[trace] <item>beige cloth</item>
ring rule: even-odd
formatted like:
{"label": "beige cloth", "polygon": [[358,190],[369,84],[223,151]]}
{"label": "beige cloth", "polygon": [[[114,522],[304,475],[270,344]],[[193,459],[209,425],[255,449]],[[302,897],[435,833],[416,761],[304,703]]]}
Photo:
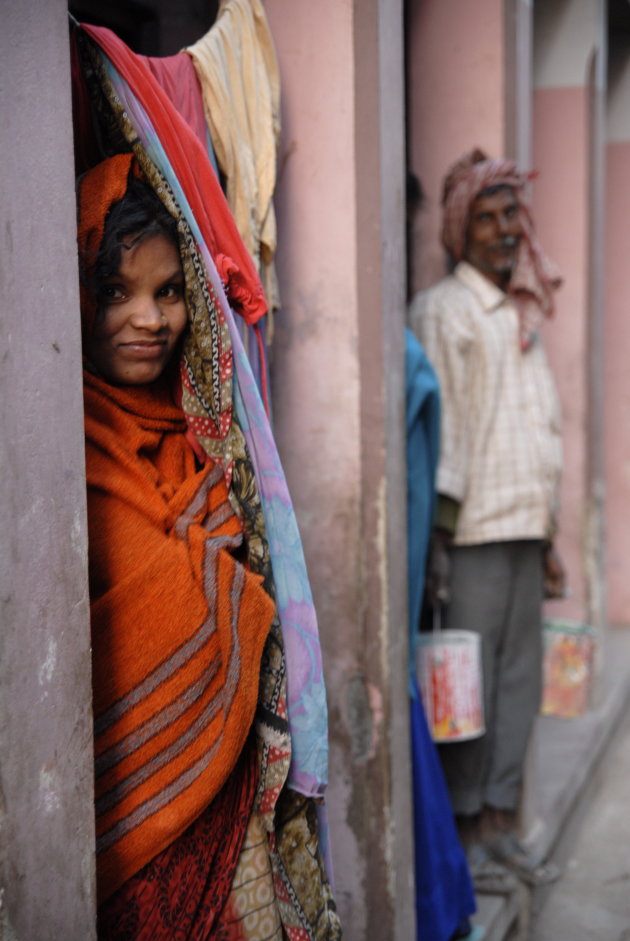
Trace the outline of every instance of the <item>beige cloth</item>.
{"label": "beige cloth", "polygon": [[274,262],[276,246],[276,218],[272,199],[276,180],[276,165],[280,134],[280,85],[279,70],[273,42],[261,0],[222,0],[216,22],[200,40],[185,50],[191,56],[201,85],[205,115],[219,167],[226,179],[226,195],[240,233],[260,272],[270,311],[280,306]]}
{"label": "beige cloth", "polygon": [[452,275],[416,295],[411,304],[411,325],[424,347],[439,377],[442,399],[442,422],[440,458],[437,475],[437,491],[461,503],[454,542],[461,545],[516,539],[543,538],[551,535],[555,525],[562,458],[560,412],[554,383],[539,335],[525,352],[518,347],[519,321],[514,301],[467,262],[460,262]]}

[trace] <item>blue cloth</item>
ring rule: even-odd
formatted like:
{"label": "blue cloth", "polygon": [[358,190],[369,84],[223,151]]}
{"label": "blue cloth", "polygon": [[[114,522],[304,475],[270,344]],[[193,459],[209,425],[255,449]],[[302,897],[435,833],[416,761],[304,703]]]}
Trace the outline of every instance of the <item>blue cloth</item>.
{"label": "blue cloth", "polygon": [[437,377],[421,345],[411,330],[407,327],[405,359],[406,391],[407,505],[408,531],[408,579],[410,691],[413,695],[415,675],[415,657],[418,639],[428,546],[435,506],[435,477],[439,454],[440,420],[440,397]]}
{"label": "blue cloth", "polygon": [[413,333],[406,329],[406,388],[408,503],[408,533],[410,662],[409,669],[414,817],[417,941],[448,941],[457,929],[476,909],[473,888],[464,853],[459,840],[439,759],[429,732],[416,680],[415,663],[427,554],[435,503],[434,481],[439,451],[439,433],[440,411],[438,382],[426,354]]}

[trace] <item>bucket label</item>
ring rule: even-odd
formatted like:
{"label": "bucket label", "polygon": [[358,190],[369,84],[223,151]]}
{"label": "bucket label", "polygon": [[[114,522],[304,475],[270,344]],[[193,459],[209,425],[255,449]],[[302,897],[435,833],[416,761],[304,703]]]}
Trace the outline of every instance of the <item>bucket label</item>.
{"label": "bucket label", "polygon": [[442,632],[438,637],[426,634],[419,649],[418,678],[428,722],[434,740],[438,742],[460,741],[480,737],[484,732],[479,636],[469,632],[470,638],[461,636],[466,632],[454,632],[460,636],[446,639],[448,632]]}

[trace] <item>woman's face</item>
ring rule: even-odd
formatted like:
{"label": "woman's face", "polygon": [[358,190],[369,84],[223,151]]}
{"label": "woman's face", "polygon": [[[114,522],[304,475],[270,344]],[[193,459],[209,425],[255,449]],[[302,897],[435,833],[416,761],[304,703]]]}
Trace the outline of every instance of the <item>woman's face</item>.
{"label": "woman's face", "polygon": [[173,243],[165,235],[154,235],[133,245],[133,235],[127,240],[131,248],[122,247],[121,264],[118,272],[104,281],[98,288],[99,311],[94,328],[85,348],[87,358],[99,375],[114,385],[140,385],[152,382],[160,376],[172,356],[187,320],[184,298],[184,280],[179,254]]}

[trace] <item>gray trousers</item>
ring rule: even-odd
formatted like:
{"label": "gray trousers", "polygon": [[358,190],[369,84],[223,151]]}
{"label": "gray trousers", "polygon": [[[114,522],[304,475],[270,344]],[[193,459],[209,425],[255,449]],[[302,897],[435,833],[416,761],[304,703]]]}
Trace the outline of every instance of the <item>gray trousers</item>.
{"label": "gray trousers", "polygon": [[542,636],[543,565],[542,542],[535,540],[522,540],[452,548],[451,600],[445,612],[444,628],[476,631],[481,635],[486,733],[476,740],[442,745],[439,750],[454,812],[459,815],[474,815],[487,805],[504,810],[516,810],[520,796],[524,759],[531,728],[540,704],[542,677]]}

